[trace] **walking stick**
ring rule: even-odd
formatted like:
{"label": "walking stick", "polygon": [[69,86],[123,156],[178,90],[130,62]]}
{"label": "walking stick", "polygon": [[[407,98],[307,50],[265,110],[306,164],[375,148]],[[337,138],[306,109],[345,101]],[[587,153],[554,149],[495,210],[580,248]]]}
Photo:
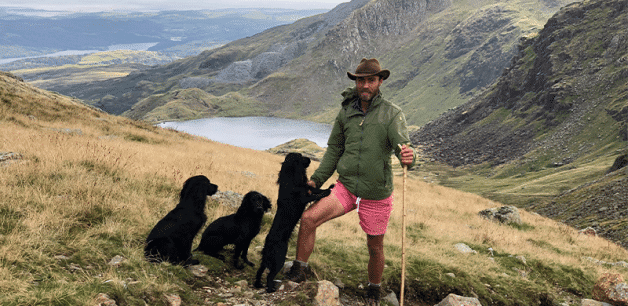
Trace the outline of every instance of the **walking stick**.
{"label": "walking stick", "polygon": [[[403,172],[403,183],[402,206],[402,251],[401,278],[400,301],[400,306],[403,306],[404,302],[405,273],[405,248],[406,226],[406,214],[405,203],[406,191],[407,169],[407,165],[402,164]],[[400,150],[402,147],[399,143]]]}

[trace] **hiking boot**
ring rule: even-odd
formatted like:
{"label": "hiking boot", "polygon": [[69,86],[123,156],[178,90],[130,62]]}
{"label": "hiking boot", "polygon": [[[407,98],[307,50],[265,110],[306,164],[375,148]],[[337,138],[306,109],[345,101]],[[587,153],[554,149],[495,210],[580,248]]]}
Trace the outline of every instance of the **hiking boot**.
{"label": "hiking boot", "polygon": [[371,285],[369,284],[367,288],[367,292],[366,303],[367,306],[379,306],[380,304],[380,286]]}
{"label": "hiking boot", "polygon": [[289,280],[293,282],[300,283],[306,281],[307,278],[306,271],[308,267],[304,265],[302,265],[298,262],[295,259],[291,268],[288,273],[284,276],[284,280]]}

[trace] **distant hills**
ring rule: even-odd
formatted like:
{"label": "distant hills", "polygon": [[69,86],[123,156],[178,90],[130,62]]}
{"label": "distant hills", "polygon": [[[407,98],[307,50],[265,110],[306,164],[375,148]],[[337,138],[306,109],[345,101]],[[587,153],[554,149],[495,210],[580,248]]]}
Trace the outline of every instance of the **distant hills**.
{"label": "distant hills", "polygon": [[[93,84],[71,85],[60,84],[47,88],[80,98],[111,113],[122,114],[138,103],[152,95],[162,95],[171,90],[178,90],[194,81],[196,87],[216,96],[237,92],[258,104],[263,110],[262,114],[329,122],[337,109],[338,93],[351,84],[345,72],[352,70],[362,57],[379,57],[383,66],[394,72],[382,89],[387,96],[404,108],[410,123],[421,126],[449,109],[458,106],[497,78],[515,54],[519,38],[539,31],[554,12],[572,1],[564,0],[549,1],[523,0],[498,2],[486,0],[468,1],[353,0],[342,4],[328,12],[301,19],[293,23],[271,28],[254,35],[170,64],[134,73],[124,78]],[[126,113],[133,118],[143,118],[152,110],[146,107],[143,112]]]}
{"label": "distant hills", "polygon": [[[269,28],[292,22],[301,18],[325,12],[325,10],[250,9],[232,9],[200,11],[125,12],[121,11],[94,13],[50,12],[40,11],[0,8],[0,28],[3,34],[0,38],[0,58],[17,58],[31,56],[38,56],[59,51],[72,50],[90,50],[103,51],[119,49],[138,50],[136,44],[151,44],[141,50],[156,51],[180,58],[198,54],[202,51],[231,41],[250,36]],[[44,13],[53,15],[47,17]]]}

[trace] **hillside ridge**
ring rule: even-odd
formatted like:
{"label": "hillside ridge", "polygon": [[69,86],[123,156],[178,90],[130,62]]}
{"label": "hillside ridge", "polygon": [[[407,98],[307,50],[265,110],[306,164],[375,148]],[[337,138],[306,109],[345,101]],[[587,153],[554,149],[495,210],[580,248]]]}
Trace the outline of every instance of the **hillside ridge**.
{"label": "hillside ridge", "polygon": [[[617,225],[628,221],[623,214],[597,212],[590,209],[606,202],[605,206],[620,210],[628,208],[624,196],[609,196],[604,190],[616,190],[617,186],[626,186],[621,176],[625,169],[613,169],[618,172],[607,177],[609,170],[616,160],[628,152],[627,138],[628,114],[628,38],[624,27],[628,19],[628,1],[617,0],[613,1],[586,1],[569,5],[552,17],[538,36],[522,39],[518,47],[518,53],[496,83],[461,106],[451,110],[424,126],[411,136],[413,143],[420,144],[433,161],[480,173],[488,180],[503,181],[508,178],[518,182],[508,187],[510,198],[485,189],[479,193],[492,194],[501,200],[517,202],[516,198],[521,198],[521,205],[533,207],[546,215],[580,228],[593,226],[603,235],[623,245],[628,245],[624,230]],[[539,181],[540,190],[542,178],[566,176],[553,185],[546,183],[545,192],[538,190],[535,195],[512,191],[518,185],[524,186],[524,176],[529,176],[527,182]],[[590,194],[580,199],[577,195]]]}

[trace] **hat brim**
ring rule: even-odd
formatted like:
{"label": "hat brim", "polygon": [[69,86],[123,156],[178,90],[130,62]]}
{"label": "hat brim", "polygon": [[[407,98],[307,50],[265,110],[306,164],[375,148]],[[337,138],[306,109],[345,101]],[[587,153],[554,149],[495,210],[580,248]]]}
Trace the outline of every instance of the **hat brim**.
{"label": "hat brim", "polygon": [[386,69],[383,69],[377,73],[371,74],[352,74],[351,72],[347,72],[348,77],[352,80],[355,80],[360,77],[365,77],[377,75],[381,77],[384,81],[385,80],[389,77],[390,73],[390,71]]}

